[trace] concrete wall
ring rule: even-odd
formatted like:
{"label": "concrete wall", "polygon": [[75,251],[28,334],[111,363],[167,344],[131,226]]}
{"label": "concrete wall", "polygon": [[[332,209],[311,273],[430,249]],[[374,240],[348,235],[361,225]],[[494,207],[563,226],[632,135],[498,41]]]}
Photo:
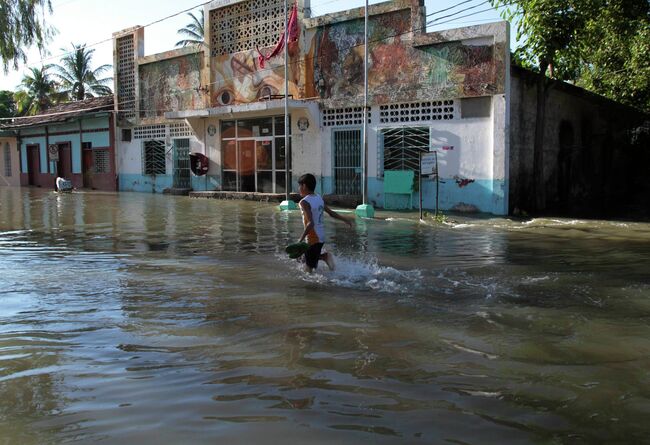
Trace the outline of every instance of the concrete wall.
{"label": "concrete wall", "polygon": [[[17,148],[17,141],[15,137],[4,136],[0,136],[0,187],[9,186],[20,186],[20,153]],[[8,175],[5,173],[11,173]]]}
{"label": "concrete wall", "polygon": [[[637,111],[565,83],[550,81],[548,92],[544,130],[544,155],[543,174],[546,198],[545,206],[540,212],[564,215],[592,216],[633,213],[644,207],[648,211],[647,194],[650,190],[647,179],[650,159],[646,128],[644,137],[643,126],[650,118]],[[510,210],[530,211],[533,206],[533,154],[536,114],[536,74],[513,66],[512,72],[510,184]]]}

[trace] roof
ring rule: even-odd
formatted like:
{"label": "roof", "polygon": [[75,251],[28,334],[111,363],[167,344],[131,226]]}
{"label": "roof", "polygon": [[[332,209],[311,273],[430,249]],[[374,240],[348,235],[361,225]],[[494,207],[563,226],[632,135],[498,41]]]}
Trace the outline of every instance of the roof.
{"label": "roof", "polygon": [[83,116],[94,113],[110,111],[114,109],[113,95],[92,98],[79,101],[70,102],[56,105],[37,115],[26,117],[19,117],[0,125],[0,130],[13,130],[54,123],[64,122],[74,118]]}

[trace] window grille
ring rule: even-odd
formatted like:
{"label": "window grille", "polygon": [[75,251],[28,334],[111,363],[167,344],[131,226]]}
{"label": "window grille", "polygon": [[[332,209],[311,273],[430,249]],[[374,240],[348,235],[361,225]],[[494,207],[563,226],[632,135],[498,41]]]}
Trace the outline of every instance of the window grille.
{"label": "window grille", "polygon": [[117,93],[118,99],[118,110],[130,110],[119,114],[121,119],[135,118],[135,113],[131,110],[135,110],[135,58],[134,35],[132,34],[117,39],[117,56],[118,70],[117,74],[118,82],[118,89]]}
{"label": "window grille", "polygon": [[5,143],[4,150],[4,174],[7,178],[8,177],[12,176],[11,159],[11,149],[9,143]]}
{"label": "window grille", "polygon": [[[348,108],[330,109],[323,109],[322,115],[323,127],[358,125],[363,125],[363,107],[346,107]],[[371,115],[369,107],[367,110],[367,115],[368,123],[371,123]]]}
{"label": "window grille", "polygon": [[275,45],[284,27],[284,2],[280,0],[248,0],[210,11],[210,24],[211,56],[215,57],[255,49],[256,47],[263,48]]}
{"label": "window grille", "polygon": [[179,137],[190,137],[195,136],[190,126],[183,122],[177,122],[169,124],[170,137],[174,138]]}
{"label": "window grille", "polygon": [[381,105],[379,113],[380,123],[425,122],[440,120],[449,120],[454,119],[455,113],[455,105],[454,100],[441,100],[437,101],[429,101],[405,103],[385,105]]}
{"label": "window grille", "polygon": [[419,174],[419,152],[429,152],[429,127],[401,127],[397,128],[388,128],[380,130],[383,158],[383,170],[412,170],[416,172],[416,178]]}
{"label": "window grille", "polygon": [[101,150],[94,150],[93,155],[94,173],[110,173],[109,150],[99,149]]}
{"label": "window grille", "polygon": [[151,125],[136,127],[134,129],[134,133],[133,135],[134,139],[165,139],[166,135],[166,125],[162,124],[158,124],[156,125]]}
{"label": "window grille", "polygon": [[161,175],[166,173],[165,142],[160,140],[148,140],[143,142],[143,174],[148,175]]}

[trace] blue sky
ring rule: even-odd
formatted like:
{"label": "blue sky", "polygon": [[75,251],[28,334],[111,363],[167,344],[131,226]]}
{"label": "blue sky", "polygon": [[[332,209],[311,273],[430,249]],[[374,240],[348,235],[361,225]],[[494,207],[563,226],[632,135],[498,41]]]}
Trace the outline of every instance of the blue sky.
{"label": "blue sky", "polygon": [[[58,30],[58,34],[48,46],[49,54],[44,59],[35,48],[28,52],[27,67],[39,67],[44,64],[59,63],[62,54],[76,44],[85,43],[95,49],[93,59],[96,67],[102,64],[112,64],[112,33],[138,25],[146,25],[174,14],[201,4],[206,0],[52,0],[53,14],[46,20]],[[428,27],[428,31],[466,26],[500,20],[498,13],[494,11],[477,13],[490,7],[485,0],[425,0],[427,15],[457,5],[455,8],[431,15],[427,20],[439,19],[441,25]],[[145,54],[149,55],[173,49],[175,44],[180,38],[176,31],[190,22],[187,13],[183,13],[145,28]],[[313,0],[311,6],[313,16],[364,6],[364,0]],[[16,71],[12,70],[6,75],[0,71],[0,90],[15,90],[27,68],[22,66]],[[458,14],[451,17],[442,17],[454,13]],[[370,4],[380,3],[371,0]]]}

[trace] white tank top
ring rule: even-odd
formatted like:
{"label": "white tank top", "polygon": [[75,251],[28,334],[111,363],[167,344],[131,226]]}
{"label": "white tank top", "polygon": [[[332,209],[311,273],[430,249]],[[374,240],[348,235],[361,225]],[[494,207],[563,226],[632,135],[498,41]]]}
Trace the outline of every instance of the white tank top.
{"label": "white tank top", "polygon": [[[321,196],[316,194],[311,194],[304,197],[303,200],[310,204],[311,210],[311,214],[314,225],[313,229],[307,234],[307,238],[308,244],[323,243],[325,240],[325,233],[323,221],[324,206],[324,202]],[[303,220],[306,225],[307,222],[301,206],[301,211],[303,214]]]}

